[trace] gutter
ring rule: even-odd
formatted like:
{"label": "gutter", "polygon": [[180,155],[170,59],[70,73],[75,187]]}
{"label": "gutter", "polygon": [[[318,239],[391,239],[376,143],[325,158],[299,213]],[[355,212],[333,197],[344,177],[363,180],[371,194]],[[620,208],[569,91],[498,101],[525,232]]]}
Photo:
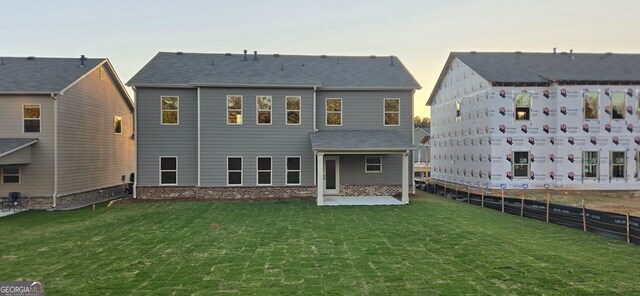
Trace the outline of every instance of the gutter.
{"label": "gutter", "polygon": [[[54,114],[54,185],[54,190],[52,196],[53,202],[52,207],[55,208],[57,207],[58,183],[58,98],[56,94],[52,93],[51,92],[51,96],[53,100]],[[62,92],[59,94],[62,95]]]}
{"label": "gutter", "polygon": [[316,114],[316,102],[317,88],[315,85],[313,88],[313,130],[314,132],[318,132],[318,130],[316,127],[317,123]]}
{"label": "gutter", "polygon": [[137,90],[135,86],[131,86],[134,91],[134,98],[135,102],[134,107],[134,159],[134,174],[133,195],[133,199],[137,198],[137,193],[138,171],[137,172],[138,165],[137,167],[138,161],[138,126],[137,122],[138,118],[137,113]]}

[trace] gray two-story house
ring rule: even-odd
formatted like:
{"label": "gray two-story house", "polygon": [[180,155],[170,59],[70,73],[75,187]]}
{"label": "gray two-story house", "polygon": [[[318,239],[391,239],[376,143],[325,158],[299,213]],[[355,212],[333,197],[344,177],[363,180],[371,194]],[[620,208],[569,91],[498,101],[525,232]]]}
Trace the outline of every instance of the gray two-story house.
{"label": "gray two-story house", "polygon": [[401,201],[408,204],[408,194],[412,181],[411,152],[413,148],[413,93],[421,87],[396,57],[311,56],[247,53],[242,54],[215,54],[160,52],[127,83],[135,89],[137,104],[137,178],[135,193],[137,198],[254,198],[259,199],[305,197],[316,197],[320,206],[329,198],[339,196],[383,196],[402,195]]}
{"label": "gray two-story house", "polygon": [[52,208],[62,209],[82,206],[112,198],[123,194],[123,184],[129,181],[129,176],[134,170],[134,154],[133,123],[134,105],[108,59],[100,58],[88,59],[83,56],[79,58],[0,57],[0,197],[6,197],[11,192],[21,192],[23,206],[31,208]]}

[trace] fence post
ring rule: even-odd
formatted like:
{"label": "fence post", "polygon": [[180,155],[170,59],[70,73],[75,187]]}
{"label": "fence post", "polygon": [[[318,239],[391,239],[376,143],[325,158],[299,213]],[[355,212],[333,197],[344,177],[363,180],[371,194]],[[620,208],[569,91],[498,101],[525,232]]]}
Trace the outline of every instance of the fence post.
{"label": "fence post", "polygon": [[484,207],[484,187],[482,187],[481,190],[481,207]]}
{"label": "fence post", "polygon": [[585,232],[587,231],[586,218],[586,213],[584,199],[582,201],[582,210],[583,226],[583,231]]}
{"label": "fence post", "polygon": [[626,222],[627,238],[627,242],[630,243],[630,216],[628,212],[626,215]]}
{"label": "fence post", "polygon": [[547,193],[547,197],[546,210],[546,222],[549,223],[549,214],[550,208],[549,210],[550,200],[549,193]]}
{"label": "fence post", "polygon": [[502,207],[502,211],[504,214],[504,189],[501,189],[501,193]]}
{"label": "fence post", "polygon": [[521,217],[523,217],[524,207],[524,193],[521,197]]}

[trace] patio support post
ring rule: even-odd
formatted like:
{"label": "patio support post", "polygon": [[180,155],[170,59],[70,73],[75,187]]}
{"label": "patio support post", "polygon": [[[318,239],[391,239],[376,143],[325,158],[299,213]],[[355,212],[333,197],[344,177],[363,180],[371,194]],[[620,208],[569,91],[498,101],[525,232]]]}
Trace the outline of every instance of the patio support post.
{"label": "patio support post", "polygon": [[324,191],[323,193],[324,185],[324,167],[323,169],[324,161],[324,153],[320,152],[317,155],[317,205],[323,205],[323,199]]}
{"label": "patio support post", "polygon": [[407,151],[402,154],[402,203],[404,204],[408,204],[409,202],[409,193],[408,189],[409,183],[409,176],[408,155],[409,155],[408,151]]}

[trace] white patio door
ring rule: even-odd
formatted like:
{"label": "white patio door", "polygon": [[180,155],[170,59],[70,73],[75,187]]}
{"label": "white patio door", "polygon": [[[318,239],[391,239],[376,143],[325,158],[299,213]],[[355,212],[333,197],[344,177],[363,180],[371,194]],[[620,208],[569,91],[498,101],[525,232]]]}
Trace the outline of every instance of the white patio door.
{"label": "white patio door", "polygon": [[324,159],[324,193],[328,195],[335,195],[339,194],[339,188],[340,184],[339,179],[339,156],[325,156]]}

